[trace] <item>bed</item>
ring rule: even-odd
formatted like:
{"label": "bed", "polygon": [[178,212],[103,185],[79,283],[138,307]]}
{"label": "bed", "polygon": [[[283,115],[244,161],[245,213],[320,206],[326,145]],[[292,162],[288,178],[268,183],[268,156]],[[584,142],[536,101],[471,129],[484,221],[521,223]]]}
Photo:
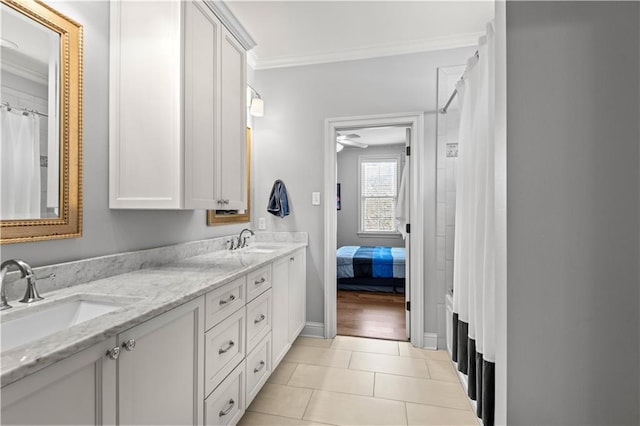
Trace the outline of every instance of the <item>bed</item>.
{"label": "bed", "polygon": [[397,293],[405,293],[405,248],[396,247],[368,246],[342,246],[337,251],[337,290],[352,290]]}

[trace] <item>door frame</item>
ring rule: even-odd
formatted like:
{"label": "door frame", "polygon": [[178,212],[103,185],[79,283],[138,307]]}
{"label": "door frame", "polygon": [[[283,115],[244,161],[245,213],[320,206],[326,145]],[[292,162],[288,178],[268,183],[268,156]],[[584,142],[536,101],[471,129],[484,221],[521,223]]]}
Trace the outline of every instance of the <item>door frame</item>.
{"label": "door frame", "polygon": [[425,281],[424,276],[425,251],[424,242],[424,188],[423,167],[425,163],[424,130],[424,112],[386,114],[332,118],[325,119],[324,191],[326,195],[324,223],[324,338],[334,338],[337,333],[337,285],[336,281],[337,215],[335,202],[337,178],[337,164],[336,141],[337,131],[369,127],[394,126],[405,126],[411,128],[411,154],[408,159],[410,166],[410,220],[411,226],[409,271],[411,283],[410,294],[411,305],[410,318],[411,343],[417,347],[423,347]]}

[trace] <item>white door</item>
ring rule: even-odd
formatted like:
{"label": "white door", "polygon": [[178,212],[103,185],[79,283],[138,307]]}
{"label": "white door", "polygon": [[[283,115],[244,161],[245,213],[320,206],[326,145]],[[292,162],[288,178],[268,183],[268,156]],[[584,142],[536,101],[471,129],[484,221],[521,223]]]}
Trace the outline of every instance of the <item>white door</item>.
{"label": "white door", "polygon": [[[409,310],[411,290],[410,269],[410,241],[411,237],[410,233],[407,232],[405,242],[405,307],[406,329],[406,335],[408,340],[411,340],[411,314]],[[408,216],[407,221],[410,225],[411,197],[410,185],[411,167],[410,169],[411,159],[410,155],[405,155],[405,162],[406,174],[404,191],[405,195],[405,211]],[[406,132],[405,143],[406,149],[405,154],[410,154],[411,140],[411,129],[407,127]]]}

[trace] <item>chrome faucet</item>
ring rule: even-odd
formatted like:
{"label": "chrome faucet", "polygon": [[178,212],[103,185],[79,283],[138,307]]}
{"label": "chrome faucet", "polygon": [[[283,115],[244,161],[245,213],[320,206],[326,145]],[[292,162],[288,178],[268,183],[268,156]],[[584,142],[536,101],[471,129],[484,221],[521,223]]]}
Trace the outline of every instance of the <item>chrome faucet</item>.
{"label": "chrome faucet", "polygon": [[10,309],[12,306],[8,304],[4,284],[4,279],[11,266],[16,266],[21,272],[21,278],[27,278],[27,288],[24,297],[18,301],[24,303],[30,303],[44,299],[38,293],[36,286],[36,278],[31,267],[24,261],[17,259],[11,259],[4,262],[0,266],[0,310]]}
{"label": "chrome faucet", "polygon": [[229,249],[232,250],[243,248],[246,246],[246,241],[248,237],[243,237],[243,236],[245,232],[249,232],[252,236],[256,234],[250,229],[246,228],[240,232],[240,233],[237,238],[237,239],[232,238],[229,242],[230,244]]}

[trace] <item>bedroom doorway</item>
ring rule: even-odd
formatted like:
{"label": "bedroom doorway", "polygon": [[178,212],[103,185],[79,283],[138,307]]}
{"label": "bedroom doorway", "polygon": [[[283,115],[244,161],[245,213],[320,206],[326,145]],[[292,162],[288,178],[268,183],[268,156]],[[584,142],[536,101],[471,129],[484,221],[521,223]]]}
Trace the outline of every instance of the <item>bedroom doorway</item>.
{"label": "bedroom doorway", "polygon": [[409,171],[408,155],[411,141],[411,129],[405,125],[345,129],[338,131],[336,140],[337,200],[337,297],[336,301],[337,321],[337,334],[351,336],[407,341],[410,337],[409,320],[406,309],[409,300],[408,279],[406,272],[406,250],[409,244],[406,228],[409,204],[407,175]]}
{"label": "bedroom doorway", "polygon": [[[423,286],[411,286],[412,282],[422,282],[423,264],[418,255],[423,256],[422,237],[423,210],[417,207],[422,203],[420,173],[415,167],[416,159],[421,157],[423,133],[423,112],[413,113],[327,119],[325,129],[325,193],[336,195],[337,204],[325,203],[325,337],[331,338],[341,334],[409,341],[421,347],[424,316],[422,310]],[[387,225],[383,232],[368,232],[363,223],[363,211],[379,202],[390,204],[385,194],[364,194],[372,197],[362,197],[362,181],[368,179],[378,183],[393,181],[397,192],[405,165],[407,171],[405,184],[406,202],[404,212],[412,231],[404,241],[398,232],[388,230],[390,216],[372,218]],[[400,132],[403,136],[389,145],[395,145],[395,153],[369,151],[366,135],[368,131],[382,133],[387,130]],[[351,269],[351,285],[356,287],[348,293],[338,289],[338,267]],[[351,166],[345,169],[355,179],[346,179],[338,166],[338,149],[351,156]],[[348,247],[343,250],[351,253],[352,261],[350,267],[342,259],[338,265],[338,247]],[[368,288],[371,282],[358,280],[363,273],[371,274],[374,269],[381,280]],[[338,222],[338,215],[351,216],[352,230],[348,231]],[[338,304],[342,307],[340,314],[344,327],[338,330]],[[397,272],[404,257],[404,277]],[[353,243],[345,244],[347,232],[351,234]],[[392,220],[396,227],[395,208]],[[370,154],[364,155],[366,145]],[[344,324],[344,317],[352,323]],[[362,326],[363,321],[371,324]],[[364,335],[366,327],[370,332]],[[403,191],[393,195],[398,197]],[[385,185],[372,185],[379,188]],[[409,302],[412,309],[408,312]]]}

